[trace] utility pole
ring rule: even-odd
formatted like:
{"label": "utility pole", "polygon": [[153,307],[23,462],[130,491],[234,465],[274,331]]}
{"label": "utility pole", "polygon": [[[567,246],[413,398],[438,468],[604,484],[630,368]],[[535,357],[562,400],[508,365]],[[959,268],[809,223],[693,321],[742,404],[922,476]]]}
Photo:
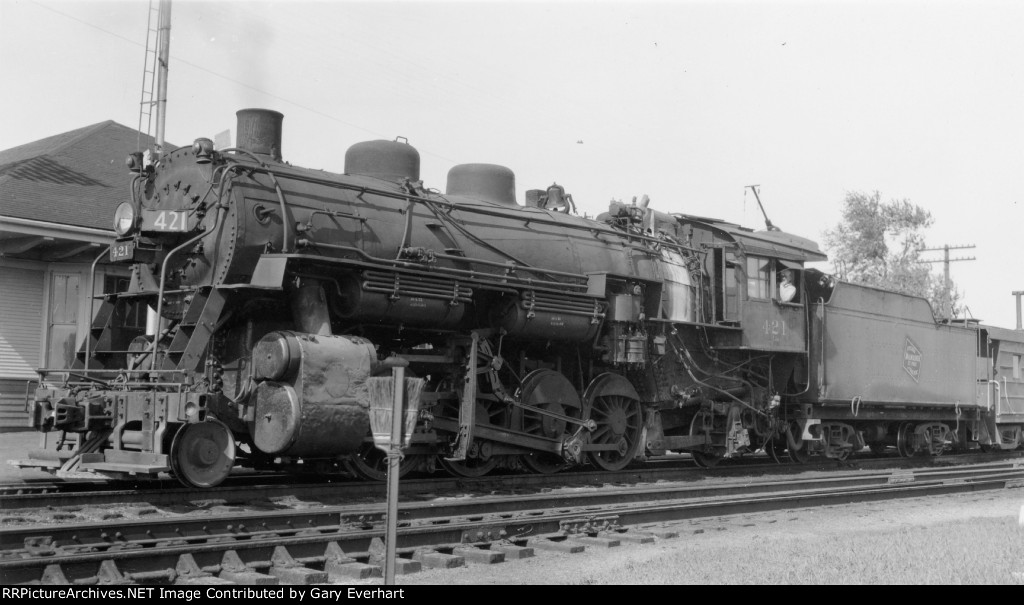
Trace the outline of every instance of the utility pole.
{"label": "utility pole", "polygon": [[950,258],[949,251],[959,249],[970,249],[975,248],[975,245],[969,245],[951,246],[947,244],[939,248],[925,248],[919,249],[920,252],[935,251],[944,251],[944,258],[941,260],[920,260],[917,262],[926,263],[933,263],[942,262],[944,265],[944,288],[943,303],[944,307],[943,311],[948,319],[952,319],[952,303],[950,273],[949,266],[951,262],[976,260],[975,257],[970,257]]}
{"label": "utility pole", "polygon": [[1024,291],[1013,291],[1012,293],[1016,298],[1016,330],[1020,331],[1024,330],[1024,324],[1022,324],[1022,314],[1021,297],[1024,296]]}

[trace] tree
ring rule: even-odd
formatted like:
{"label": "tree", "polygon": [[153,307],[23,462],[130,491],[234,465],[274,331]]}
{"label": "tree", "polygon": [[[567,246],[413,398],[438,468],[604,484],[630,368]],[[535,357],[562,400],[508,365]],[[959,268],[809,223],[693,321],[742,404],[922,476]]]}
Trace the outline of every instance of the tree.
{"label": "tree", "polygon": [[848,192],[844,201],[842,220],[837,226],[824,232],[824,243],[839,277],[848,281],[928,298],[935,313],[944,314],[948,303],[956,316],[960,312],[959,303],[960,295],[952,283],[948,295],[943,280],[933,276],[928,264],[919,261],[920,250],[925,246],[922,231],[934,223],[930,213],[906,199],[882,202],[880,193],[876,191],[869,195],[859,192]]}

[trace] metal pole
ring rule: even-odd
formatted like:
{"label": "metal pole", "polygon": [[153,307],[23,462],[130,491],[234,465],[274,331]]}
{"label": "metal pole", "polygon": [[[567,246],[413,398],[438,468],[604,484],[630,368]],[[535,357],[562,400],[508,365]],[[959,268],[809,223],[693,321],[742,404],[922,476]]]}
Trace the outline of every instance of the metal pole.
{"label": "metal pole", "polygon": [[944,266],[943,276],[944,276],[942,302],[943,308],[939,310],[944,313],[948,319],[952,319],[953,314],[952,309],[952,286],[950,278],[950,262],[961,261],[975,260],[975,257],[954,258],[950,258],[949,250],[974,248],[974,245],[951,246],[947,244],[939,248],[921,248],[917,252],[936,251],[942,250],[944,254],[942,261],[932,260],[919,260],[916,262],[925,263],[943,262]]}
{"label": "metal pole", "polygon": [[394,380],[394,401],[392,413],[392,424],[391,439],[388,455],[387,521],[386,536],[385,577],[385,585],[395,585],[395,568],[397,552],[397,525],[399,482],[399,470],[401,459],[401,451],[404,416],[403,412],[405,368],[400,365],[392,368],[392,372]]}
{"label": "metal pole", "polygon": [[945,244],[944,249],[944,302],[946,317],[952,320],[952,317],[950,283],[950,267],[949,246]]}
{"label": "metal pole", "polygon": [[153,161],[158,161],[163,153],[165,123],[166,119],[167,88],[171,18],[171,0],[160,0],[159,4],[158,25],[157,84],[157,120],[155,137],[156,155]]}
{"label": "metal pole", "polygon": [[1012,293],[1016,298],[1016,330],[1020,331],[1024,329],[1024,324],[1022,324],[1022,314],[1021,297],[1024,296],[1024,291],[1013,291]]}

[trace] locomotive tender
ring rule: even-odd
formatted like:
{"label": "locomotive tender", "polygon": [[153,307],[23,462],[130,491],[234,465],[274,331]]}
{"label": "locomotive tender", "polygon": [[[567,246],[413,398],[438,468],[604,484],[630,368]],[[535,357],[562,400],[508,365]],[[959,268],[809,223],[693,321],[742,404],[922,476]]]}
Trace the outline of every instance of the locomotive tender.
{"label": "locomotive tender", "polygon": [[[616,203],[595,219],[580,217],[561,185],[526,192],[526,205],[517,204],[513,172],[501,166],[467,163],[450,169],[445,195],[422,186],[417,150],[400,140],[358,143],[346,152],[344,175],[296,167],[281,160],[282,114],[267,110],[238,111],[238,147],[217,152],[208,138],[161,156],[153,167],[130,155],[132,199],[118,207],[109,259],[132,270],[129,288],[97,297],[94,321],[72,370],[41,369],[38,388],[26,404],[46,446],[18,463],[59,473],[86,471],[114,476],[174,473],[185,485],[216,486],[237,466],[384,477],[387,459],[372,445],[367,379],[388,369],[387,358],[400,357],[425,384],[418,421],[401,466],[478,477],[498,467],[547,473],[583,463],[614,471],[647,456],[686,451],[702,466],[758,450],[802,462],[811,454],[843,459],[862,448],[935,455],[953,447],[1016,448],[1024,441],[1024,333],[970,323],[936,322],[926,300],[839,281],[806,265],[826,258],[814,242],[774,229],[755,231],[714,219],[658,212],[642,202]],[[796,296],[785,302],[777,295],[778,274],[785,269],[795,276]],[[147,312],[160,320],[149,332],[139,320]]]}

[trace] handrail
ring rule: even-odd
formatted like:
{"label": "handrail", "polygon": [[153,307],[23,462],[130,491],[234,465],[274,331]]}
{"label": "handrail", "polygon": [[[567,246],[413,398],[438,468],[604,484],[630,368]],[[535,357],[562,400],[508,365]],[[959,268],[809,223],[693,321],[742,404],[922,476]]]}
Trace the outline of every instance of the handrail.
{"label": "handrail", "polygon": [[158,346],[161,335],[160,325],[164,298],[166,273],[170,258],[180,251],[212,233],[216,232],[227,206],[222,203],[227,175],[222,176],[221,191],[218,195],[218,212],[212,228],[208,231],[204,230],[192,238],[181,244],[172,250],[164,257],[161,269],[156,315],[157,321],[157,327],[150,352],[151,356],[150,372],[155,371],[156,365]]}
{"label": "handrail", "polygon": [[93,313],[93,305],[95,297],[94,283],[96,268],[100,259],[109,254],[113,244],[109,244],[107,248],[96,257],[92,263],[90,272],[89,289],[90,294],[89,299],[89,303],[88,326],[85,341],[85,349],[84,370],[88,371],[91,349]]}
{"label": "handrail", "polygon": [[587,280],[587,275],[546,269],[515,263],[511,264],[467,257],[434,252],[433,257],[449,260],[455,260],[465,262],[470,262],[515,271],[522,270],[527,272],[548,274],[552,275],[563,276],[575,279]]}
{"label": "handrail", "polygon": [[[561,222],[535,216],[531,213],[526,216],[515,216],[506,212],[493,211],[483,207],[457,205],[450,202],[419,197],[415,195],[395,192],[299,174],[280,175],[284,178],[380,196],[419,204],[440,203],[447,203],[452,209],[489,216],[523,220],[526,224],[530,222],[567,229],[587,231],[605,234],[667,247],[699,253],[701,250],[681,244],[645,235],[625,232],[598,225],[581,225],[568,222]],[[251,171],[266,173],[272,176],[273,169],[257,159],[260,167],[248,167]],[[226,149],[222,151],[244,151],[233,149]],[[528,208],[524,207],[520,212],[525,212]]]}
{"label": "handrail", "polygon": [[[470,270],[433,266],[430,270],[451,274],[482,278],[490,278],[500,282],[513,282],[528,286],[532,285],[577,288],[588,288],[587,284],[577,284],[562,282],[493,274]],[[411,269],[426,269],[424,265],[416,263],[395,260],[373,256],[361,249],[356,247],[337,244],[329,244],[300,239],[298,243],[308,242],[310,246],[326,248],[354,253],[371,262],[383,263]],[[461,261],[476,262],[471,259],[464,257],[456,257]],[[533,268],[516,266],[525,270]],[[534,269],[539,272],[547,272],[541,269]],[[322,257],[331,260],[337,260],[327,257]],[[311,258],[303,256],[304,260]],[[581,280],[586,276],[580,276]]]}

